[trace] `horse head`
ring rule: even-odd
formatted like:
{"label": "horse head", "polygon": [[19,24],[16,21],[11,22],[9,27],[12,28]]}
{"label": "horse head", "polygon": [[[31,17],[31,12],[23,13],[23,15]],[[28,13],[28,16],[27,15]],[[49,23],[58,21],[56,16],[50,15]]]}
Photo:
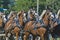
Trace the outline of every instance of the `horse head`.
{"label": "horse head", "polygon": [[19,11],[21,12],[18,12],[17,16],[18,14],[18,18],[20,26],[24,26],[24,20],[23,22],[24,16],[23,18],[24,11]]}
{"label": "horse head", "polygon": [[47,9],[42,17],[42,19],[45,25],[48,26],[49,24],[49,18],[51,14],[52,13],[48,10]]}
{"label": "horse head", "polygon": [[7,29],[8,30],[12,27],[15,16],[16,18],[16,13],[17,12],[13,11],[9,19],[6,23],[4,29]]}
{"label": "horse head", "polygon": [[17,12],[13,11],[12,12],[9,19],[11,19],[11,20],[15,18],[16,17],[16,13]]}
{"label": "horse head", "polygon": [[34,20],[35,18],[34,13],[32,12],[30,12],[30,20]]}
{"label": "horse head", "polygon": [[57,17],[56,19],[55,13],[52,13],[50,16],[49,20],[50,19],[49,25],[50,23],[50,29],[52,29],[56,27],[60,24],[60,21]]}

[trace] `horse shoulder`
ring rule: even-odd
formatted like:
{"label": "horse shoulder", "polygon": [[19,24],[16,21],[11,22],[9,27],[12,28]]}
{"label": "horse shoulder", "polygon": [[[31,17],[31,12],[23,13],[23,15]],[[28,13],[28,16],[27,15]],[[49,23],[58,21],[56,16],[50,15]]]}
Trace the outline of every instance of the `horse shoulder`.
{"label": "horse shoulder", "polygon": [[9,26],[11,24],[11,20],[9,21],[5,24],[5,26]]}
{"label": "horse shoulder", "polygon": [[4,21],[2,20],[4,19],[0,18],[0,23]]}

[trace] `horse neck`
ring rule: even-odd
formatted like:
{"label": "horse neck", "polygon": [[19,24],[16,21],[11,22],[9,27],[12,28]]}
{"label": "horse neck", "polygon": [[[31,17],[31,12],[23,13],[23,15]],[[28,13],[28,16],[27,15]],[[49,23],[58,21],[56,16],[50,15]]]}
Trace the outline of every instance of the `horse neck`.
{"label": "horse neck", "polygon": [[34,15],[32,14],[30,14],[30,20],[33,20],[34,19]]}
{"label": "horse neck", "polygon": [[2,17],[1,19],[0,17],[0,27],[2,25],[3,21]]}
{"label": "horse neck", "polygon": [[33,25],[34,21],[31,21],[27,22],[24,28],[25,31],[30,30],[31,26]]}
{"label": "horse neck", "polygon": [[13,21],[13,19],[10,19],[6,22],[8,23],[12,23]]}
{"label": "horse neck", "polygon": [[12,21],[10,18],[9,22],[10,21],[11,24],[13,22],[13,18]]}
{"label": "horse neck", "polygon": [[13,20],[10,19],[10,21],[9,19],[5,25],[5,28],[7,28],[12,24]]}
{"label": "horse neck", "polygon": [[45,25],[48,25],[49,24],[48,15],[46,16],[42,19]]}
{"label": "horse neck", "polygon": [[19,18],[19,22],[21,26],[23,26],[23,22],[24,24],[23,19],[23,15],[20,15]]}
{"label": "horse neck", "polygon": [[49,24],[50,22],[50,27],[53,28],[57,26],[58,25],[57,22],[53,22],[51,19],[50,21]]}

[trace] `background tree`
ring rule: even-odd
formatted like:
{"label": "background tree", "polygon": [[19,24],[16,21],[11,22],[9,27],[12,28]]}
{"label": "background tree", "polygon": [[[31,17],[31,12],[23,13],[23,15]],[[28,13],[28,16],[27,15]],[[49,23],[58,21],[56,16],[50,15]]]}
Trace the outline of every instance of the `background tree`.
{"label": "background tree", "polygon": [[[3,0],[3,7],[9,9],[10,11],[13,10],[20,11],[18,10],[23,10],[28,11],[29,8],[33,8],[34,7],[36,11],[37,9],[37,0]],[[54,12],[56,12],[60,7],[60,0],[39,0],[39,13],[43,12],[42,11],[42,10],[50,8],[48,9],[50,9]],[[0,1],[0,6],[1,4],[1,0]]]}

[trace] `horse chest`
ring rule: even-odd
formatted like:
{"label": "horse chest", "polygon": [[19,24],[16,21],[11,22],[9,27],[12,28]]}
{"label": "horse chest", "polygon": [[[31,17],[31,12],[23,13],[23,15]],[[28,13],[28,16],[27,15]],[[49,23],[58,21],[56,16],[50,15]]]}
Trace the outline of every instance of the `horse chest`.
{"label": "horse chest", "polygon": [[5,29],[8,30],[12,29],[13,27],[12,28],[13,24],[12,21],[11,21],[7,22],[7,24],[5,25]]}
{"label": "horse chest", "polygon": [[1,18],[0,20],[0,26],[1,26],[3,21],[2,20]]}
{"label": "horse chest", "polygon": [[48,20],[46,19],[43,20],[44,24],[48,24]]}
{"label": "horse chest", "polygon": [[3,22],[1,18],[0,23],[1,24]]}

